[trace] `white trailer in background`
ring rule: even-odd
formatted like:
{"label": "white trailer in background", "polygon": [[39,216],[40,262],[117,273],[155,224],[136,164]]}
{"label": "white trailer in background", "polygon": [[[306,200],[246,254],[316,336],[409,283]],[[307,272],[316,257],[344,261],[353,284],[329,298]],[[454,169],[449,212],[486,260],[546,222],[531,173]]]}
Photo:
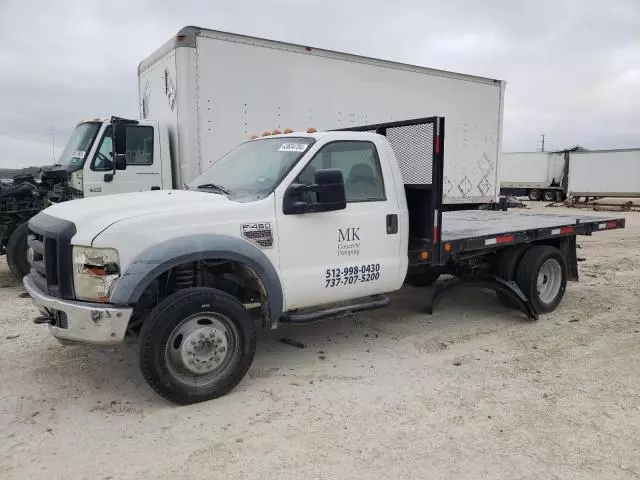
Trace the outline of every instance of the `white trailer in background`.
{"label": "white trailer in background", "polygon": [[516,152],[502,153],[500,163],[500,195],[519,196],[527,196],[532,200],[559,201],[569,197],[576,199],[582,197],[640,197],[640,148],[632,149],[588,150],[576,148],[557,152]]}
{"label": "white trailer in background", "polygon": [[569,167],[568,195],[572,197],[640,197],[640,148],[632,149],[604,150],[571,153]]}
{"label": "white trailer in background", "polygon": [[510,152],[501,154],[500,173],[500,191],[501,195],[522,196],[527,196],[532,200],[559,201],[564,199],[566,195],[566,159],[569,152]]}

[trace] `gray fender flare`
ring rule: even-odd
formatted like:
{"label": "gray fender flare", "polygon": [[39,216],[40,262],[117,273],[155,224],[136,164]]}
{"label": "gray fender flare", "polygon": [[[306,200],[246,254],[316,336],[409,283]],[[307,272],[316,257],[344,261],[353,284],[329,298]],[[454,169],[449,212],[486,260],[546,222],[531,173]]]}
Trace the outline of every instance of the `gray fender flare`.
{"label": "gray fender flare", "polygon": [[263,326],[267,329],[274,329],[283,312],[283,289],[278,275],[274,267],[264,253],[247,241],[239,238],[213,234],[208,236],[203,234],[179,237],[154,245],[136,256],[118,282],[111,296],[111,303],[118,305],[134,305],[151,282],[165,271],[186,262],[208,259],[225,259],[244,263],[254,271],[261,281],[267,294],[269,316]]}

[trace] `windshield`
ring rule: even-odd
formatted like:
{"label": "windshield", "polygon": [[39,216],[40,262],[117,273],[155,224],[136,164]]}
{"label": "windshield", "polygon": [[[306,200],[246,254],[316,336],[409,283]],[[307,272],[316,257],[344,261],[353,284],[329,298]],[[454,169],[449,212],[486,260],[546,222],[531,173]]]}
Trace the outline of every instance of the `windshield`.
{"label": "windshield", "polygon": [[296,137],[288,138],[278,137],[250,141],[242,144],[221,158],[188,185],[188,188],[227,194],[233,196],[246,196],[258,199],[270,194],[292,167],[316,139],[308,137]]}
{"label": "windshield", "polygon": [[68,142],[56,163],[58,165],[76,167],[82,166],[95,138],[97,133],[101,125],[100,123],[89,122],[91,123],[82,123],[75,128]]}

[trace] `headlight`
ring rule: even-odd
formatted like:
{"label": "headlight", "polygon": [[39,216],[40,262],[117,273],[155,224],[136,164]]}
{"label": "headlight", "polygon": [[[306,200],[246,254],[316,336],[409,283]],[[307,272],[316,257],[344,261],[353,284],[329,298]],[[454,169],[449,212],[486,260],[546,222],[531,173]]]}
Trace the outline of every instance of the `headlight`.
{"label": "headlight", "polygon": [[76,299],[97,302],[108,302],[112,290],[120,276],[119,261],[118,253],[115,249],[105,248],[98,248],[79,246],[73,246],[73,274]]}

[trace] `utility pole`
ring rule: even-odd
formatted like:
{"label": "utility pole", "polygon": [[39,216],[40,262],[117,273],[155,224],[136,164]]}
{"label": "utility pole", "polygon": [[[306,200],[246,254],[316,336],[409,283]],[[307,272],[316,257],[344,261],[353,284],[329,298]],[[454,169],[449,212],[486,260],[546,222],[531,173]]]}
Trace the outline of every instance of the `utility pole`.
{"label": "utility pole", "polygon": [[541,137],[541,151],[544,152],[545,150],[545,134],[542,134]]}
{"label": "utility pole", "polygon": [[56,160],[55,155],[55,144],[54,129],[55,128],[51,127],[51,132],[52,150],[52,154],[53,162],[55,165]]}

